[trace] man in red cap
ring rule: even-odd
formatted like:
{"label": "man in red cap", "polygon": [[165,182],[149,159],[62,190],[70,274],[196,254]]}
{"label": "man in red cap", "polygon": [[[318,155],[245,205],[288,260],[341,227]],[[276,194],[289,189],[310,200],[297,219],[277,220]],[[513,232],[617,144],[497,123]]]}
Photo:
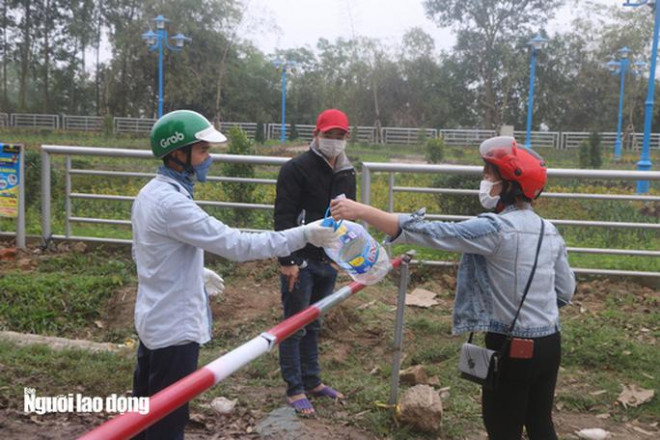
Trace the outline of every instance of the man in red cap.
{"label": "man in red cap", "polygon": [[[349,120],[341,110],[329,109],[319,114],[309,150],[290,160],[281,167],[277,182],[274,219],[276,232],[323,218],[331,200],[342,194],[354,201],[356,194],[356,181],[355,170],[345,154],[346,141],[349,134]],[[344,395],[321,382],[318,347],[318,336],[321,323],[317,320],[279,344],[279,360],[283,378],[287,384],[287,400],[299,415],[310,416],[314,414],[314,409],[308,397],[325,397],[340,400]],[[284,318],[292,316],[333,292],[337,273],[322,248],[309,245],[289,256],[279,258],[281,277],[281,289]]]}

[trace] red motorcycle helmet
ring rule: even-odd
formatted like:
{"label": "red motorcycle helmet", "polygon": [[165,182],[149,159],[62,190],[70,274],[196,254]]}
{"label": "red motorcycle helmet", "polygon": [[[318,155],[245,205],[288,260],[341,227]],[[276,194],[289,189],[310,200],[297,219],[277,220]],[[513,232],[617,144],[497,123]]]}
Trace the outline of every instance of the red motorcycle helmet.
{"label": "red motorcycle helmet", "polygon": [[532,150],[518,147],[517,143],[513,137],[505,136],[498,136],[482,142],[479,148],[479,153],[484,161],[496,167],[503,180],[518,182],[524,195],[531,200],[536,199],[543,190],[547,182],[547,169],[544,159]]}

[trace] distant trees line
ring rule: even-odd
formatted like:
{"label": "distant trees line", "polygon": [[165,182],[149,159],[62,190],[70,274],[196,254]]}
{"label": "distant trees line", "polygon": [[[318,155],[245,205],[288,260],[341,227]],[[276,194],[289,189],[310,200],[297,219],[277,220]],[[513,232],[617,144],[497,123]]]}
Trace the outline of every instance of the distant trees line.
{"label": "distant trees line", "polygon": [[[475,0],[424,0],[427,16],[441,26],[452,27],[457,37],[453,50],[437,53],[433,39],[419,27],[408,30],[395,48],[366,37],[319,40],[314,48],[304,47],[264,55],[253,43],[238,36],[245,8],[241,0],[171,0],[162,2],[130,0],[7,0],[0,5],[0,112],[47,113],[109,116],[152,117],[156,116],[157,56],[149,52],[140,37],[158,13],[173,19],[169,33],[182,32],[194,40],[180,53],[165,56],[165,109],[190,108],[218,121],[277,121],[280,113],[280,77],[272,61],[284,58],[297,61],[299,68],[288,79],[287,122],[310,125],[321,108],[338,107],[346,111],[357,126],[452,127],[495,129],[504,124],[524,129],[529,77],[528,40],[539,31],[549,38],[549,44],[539,55],[535,93],[534,130],[542,123],[552,130],[575,131],[615,131],[619,82],[603,66],[621,46],[628,46],[639,59],[649,59],[653,15],[644,8],[625,10],[621,7],[586,10],[562,32],[550,35],[543,29],[563,0]],[[624,127],[641,132],[647,78],[635,77],[627,81]],[[105,45],[111,49],[111,59],[102,62],[101,53]]]}

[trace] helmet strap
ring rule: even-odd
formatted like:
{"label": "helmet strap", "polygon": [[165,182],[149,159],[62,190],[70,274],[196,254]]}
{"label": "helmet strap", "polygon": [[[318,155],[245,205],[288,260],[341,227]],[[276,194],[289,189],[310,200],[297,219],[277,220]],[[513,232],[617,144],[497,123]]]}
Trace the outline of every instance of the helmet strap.
{"label": "helmet strap", "polygon": [[194,174],[194,168],[191,163],[192,157],[192,149],[189,145],[176,151],[184,150],[186,154],[186,160],[187,161],[183,162],[176,157],[171,153],[164,158],[166,161],[170,161],[180,166],[186,172],[190,174]]}
{"label": "helmet strap", "polygon": [[192,157],[192,146],[188,146],[186,149],[186,164],[183,169],[191,174],[194,174],[194,169],[191,163]]}
{"label": "helmet strap", "polygon": [[514,181],[504,180],[503,181],[502,193],[500,195],[500,203],[505,207],[514,204],[516,204],[520,201],[529,202],[530,200],[525,196],[519,183]]}

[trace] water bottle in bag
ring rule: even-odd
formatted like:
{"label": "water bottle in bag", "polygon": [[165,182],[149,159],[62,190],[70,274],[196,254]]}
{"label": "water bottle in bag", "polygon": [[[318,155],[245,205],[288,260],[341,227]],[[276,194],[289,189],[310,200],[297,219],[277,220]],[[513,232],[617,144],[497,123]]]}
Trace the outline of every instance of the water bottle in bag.
{"label": "water bottle in bag", "polygon": [[356,281],[362,284],[369,285],[375,284],[385,277],[392,267],[389,257],[385,249],[359,224],[345,220],[337,222],[329,215],[330,210],[328,208],[322,225],[335,228],[339,233],[338,241],[333,246],[324,248],[326,254]]}

